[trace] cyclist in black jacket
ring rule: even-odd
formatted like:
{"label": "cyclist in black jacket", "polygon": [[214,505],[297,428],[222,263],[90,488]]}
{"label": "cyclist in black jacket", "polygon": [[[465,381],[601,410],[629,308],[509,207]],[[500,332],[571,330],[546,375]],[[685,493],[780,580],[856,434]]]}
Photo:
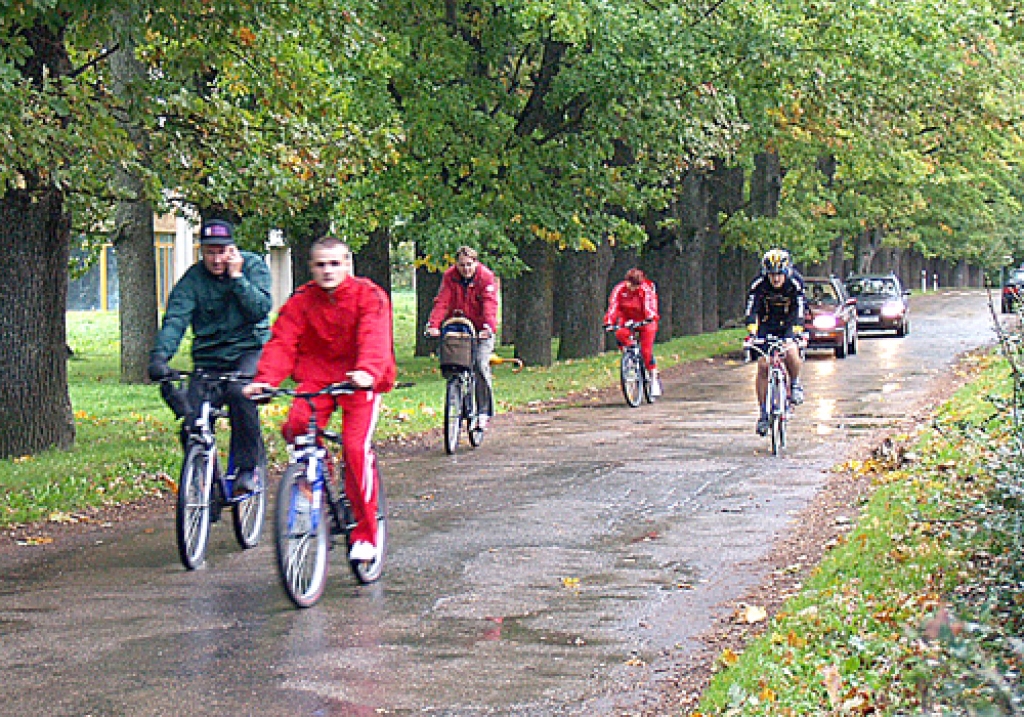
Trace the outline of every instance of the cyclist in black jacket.
{"label": "cyclist in black jacket", "polygon": [[[745,321],[750,335],[763,338],[769,335],[782,338],[802,337],[804,326],[805,299],[803,278],[794,268],[788,251],[776,248],[769,251],[763,256],[761,273],[751,284],[748,294]],[[766,404],[768,369],[766,358],[759,358],[755,392],[761,409],[756,431],[760,435],[766,435],[769,425]],[[786,364],[791,380],[791,401],[795,406],[803,402],[803,388],[799,378],[802,364],[799,348],[792,344],[787,347]]]}

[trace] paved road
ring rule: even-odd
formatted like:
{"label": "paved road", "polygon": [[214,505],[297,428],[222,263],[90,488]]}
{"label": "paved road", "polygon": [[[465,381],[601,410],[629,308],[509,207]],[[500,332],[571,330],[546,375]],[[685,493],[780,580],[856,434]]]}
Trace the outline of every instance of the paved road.
{"label": "paved road", "polygon": [[580,408],[498,421],[483,448],[452,458],[437,452],[385,463],[391,506],[391,560],[383,583],[358,588],[343,565],[335,565],[326,596],[314,610],[294,611],[278,587],[270,542],[243,554],[235,547],[229,524],[216,527],[207,568],[188,574],[178,565],[170,516],[123,537],[2,568],[0,602],[1,715],[521,715],[622,714],[665,665],[678,664],[729,601],[765,578],[759,561],[824,483],[824,470],[842,459],[852,438],[900,420],[959,353],[994,338],[983,292],[953,291],[913,298],[913,332],[907,339],[862,337],[859,354],[843,361],[812,354],[804,373],[808,399],[793,422],[788,456],[774,459],[753,431],[752,366],[724,360],[666,382],[664,399],[651,406],[628,410],[618,397]]}

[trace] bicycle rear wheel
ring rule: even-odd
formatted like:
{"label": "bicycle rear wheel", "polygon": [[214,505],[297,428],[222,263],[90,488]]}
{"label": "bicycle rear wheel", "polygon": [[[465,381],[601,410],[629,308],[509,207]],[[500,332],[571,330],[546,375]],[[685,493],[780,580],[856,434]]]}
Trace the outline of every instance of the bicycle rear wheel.
{"label": "bicycle rear wheel", "polygon": [[215,454],[208,452],[202,445],[191,445],[188,449],[182,466],[178,489],[176,519],[176,533],[179,556],[184,567],[190,570],[196,569],[204,562],[208,543],[210,526],[210,503],[211,487],[218,468]]}
{"label": "bicycle rear wheel", "polygon": [[275,510],[275,547],[279,574],[286,594],[295,605],[302,608],[313,606],[323,594],[328,570],[330,531],[322,489],[314,491],[306,479],[306,464],[293,464],[288,466],[279,485]]}
{"label": "bicycle rear wheel", "polygon": [[447,380],[446,391],[444,422],[444,444],[446,453],[450,455],[455,453],[458,445],[462,422],[463,392],[461,377],[453,376]]}
{"label": "bicycle rear wheel", "polygon": [[374,561],[349,561],[351,569],[358,581],[362,584],[369,584],[378,580],[383,573],[387,549],[387,503],[382,480],[378,470],[374,471],[375,488],[377,492],[377,525],[376,540],[377,556]]}
{"label": "bicycle rear wheel", "polygon": [[244,549],[255,547],[259,542],[261,537],[266,505],[266,466],[262,464],[255,469],[256,490],[233,503],[233,525],[236,538],[240,546]]}
{"label": "bicycle rear wheel", "polygon": [[620,368],[620,378],[623,395],[628,405],[632,407],[638,407],[641,403],[643,389],[642,369],[638,352],[631,348],[626,348],[622,354]]}

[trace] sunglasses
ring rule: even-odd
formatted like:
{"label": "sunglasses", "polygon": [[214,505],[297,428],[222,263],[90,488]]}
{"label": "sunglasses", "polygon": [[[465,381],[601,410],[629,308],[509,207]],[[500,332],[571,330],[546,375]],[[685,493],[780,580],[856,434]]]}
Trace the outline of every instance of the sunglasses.
{"label": "sunglasses", "polygon": [[318,261],[313,264],[318,268],[333,267],[338,267],[342,266],[343,262],[339,260],[332,260],[330,261]]}

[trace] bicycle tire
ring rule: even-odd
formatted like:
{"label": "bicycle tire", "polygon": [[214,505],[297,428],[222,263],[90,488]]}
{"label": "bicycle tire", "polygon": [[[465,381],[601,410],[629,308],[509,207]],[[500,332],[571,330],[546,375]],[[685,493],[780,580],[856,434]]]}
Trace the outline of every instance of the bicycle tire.
{"label": "bicycle tire", "polygon": [[[644,400],[649,404],[653,404],[657,398],[653,394],[653,375],[646,367],[642,367],[642,379]],[[643,361],[641,357],[641,366],[643,366]]]}
{"label": "bicycle tire", "polygon": [[[297,607],[306,608],[316,604],[322,595],[325,587],[329,564],[330,526],[326,512],[326,501],[320,499],[318,509],[310,510],[309,498],[299,482],[306,483],[306,464],[290,464],[282,477],[278,489],[275,511],[275,550],[279,575],[286,594]],[[307,511],[297,510],[296,500],[307,500]]]}
{"label": "bicycle tire", "polygon": [[785,397],[786,388],[777,371],[772,369],[769,379],[767,404],[769,413],[772,454],[777,456],[785,446],[785,429],[784,425]]}
{"label": "bicycle tire", "polygon": [[266,506],[266,466],[262,464],[256,468],[256,491],[233,502],[232,519],[236,539],[242,549],[249,549],[257,546],[261,538]]}
{"label": "bicycle tire", "polygon": [[[381,478],[378,470],[374,470],[375,487],[377,492],[377,526],[376,539],[377,557],[373,562],[359,561],[349,561],[350,567],[357,580],[362,584],[370,584],[379,580],[383,573],[387,552],[387,505],[386,496]],[[346,544],[350,546],[347,533],[346,538]]]}
{"label": "bicycle tire", "polygon": [[448,379],[446,386],[446,391],[444,421],[444,445],[447,455],[456,454],[462,422],[463,395],[461,377],[454,376]]}
{"label": "bicycle tire", "polygon": [[186,569],[194,570],[201,566],[205,560],[209,537],[211,517],[210,508],[211,487],[217,472],[217,457],[200,445],[193,445],[188,448],[182,466],[178,489],[176,516],[176,535],[179,558]]}
{"label": "bicycle tire", "polygon": [[639,406],[642,400],[642,379],[640,361],[638,354],[635,350],[627,348],[623,351],[620,363],[620,379],[623,395],[628,405],[635,408]]}
{"label": "bicycle tire", "polygon": [[478,406],[476,404],[475,391],[476,387],[472,381],[465,397],[466,409],[466,430],[470,445],[475,448],[482,444],[484,437],[484,430],[480,427],[479,422]]}

